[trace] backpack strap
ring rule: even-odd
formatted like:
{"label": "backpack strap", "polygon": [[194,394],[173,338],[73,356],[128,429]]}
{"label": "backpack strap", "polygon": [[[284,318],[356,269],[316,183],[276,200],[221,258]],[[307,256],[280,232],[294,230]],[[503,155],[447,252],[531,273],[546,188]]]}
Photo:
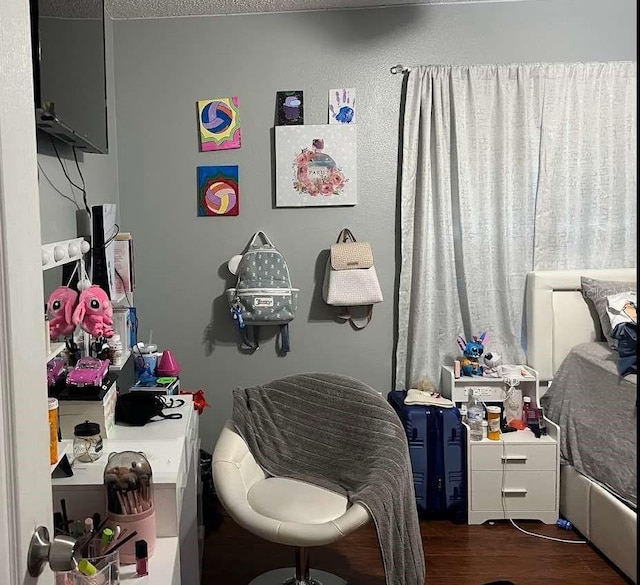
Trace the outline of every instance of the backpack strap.
{"label": "backpack strap", "polygon": [[289,330],[288,323],[280,324],[280,329],[279,333],[280,337],[280,345],[279,352],[285,355],[290,352],[290,345]]}
{"label": "backpack strap", "polygon": [[344,228],[339,234],[336,243],[342,243],[350,241],[352,242],[356,242],[356,239],[348,228]]}
{"label": "backpack strap", "polygon": [[148,421],[151,422],[158,422],[157,420],[153,420],[157,415],[163,419],[181,419],[182,417],[182,413],[175,413],[165,414],[161,412],[155,414],[153,418]]}
{"label": "backpack strap", "polygon": [[[248,326],[244,325],[244,326],[240,328],[241,338],[241,347],[245,349],[249,349],[254,351],[259,349],[259,326],[251,325],[253,326]],[[253,341],[249,338],[249,330],[251,330]]]}
{"label": "backpack strap", "polygon": [[184,399],[176,399],[174,405],[174,399],[170,399],[166,396],[156,396],[155,402],[160,410],[152,416],[148,422],[159,422],[154,417],[161,417],[161,419],[182,419],[182,413],[174,413],[166,414],[161,410],[180,407],[184,405]]}
{"label": "backpack strap", "polygon": [[356,321],[351,313],[350,307],[340,307],[341,311],[337,316],[341,319],[348,320],[354,329],[358,330],[362,330],[368,325],[372,318],[373,305],[367,305],[367,310],[366,319],[364,323]]}

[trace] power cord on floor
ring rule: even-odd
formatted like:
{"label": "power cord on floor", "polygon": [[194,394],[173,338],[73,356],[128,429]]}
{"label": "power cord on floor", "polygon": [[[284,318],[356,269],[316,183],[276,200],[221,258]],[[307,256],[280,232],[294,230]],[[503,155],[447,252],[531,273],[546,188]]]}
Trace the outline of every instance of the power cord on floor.
{"label": "power cord on floor", "polygon": [[544,539],[563,543],[574,544],[586,544],[589,542],[585,540],[572,540],[559,538],[532,532],[526,530],[517,525],[511,517],[507,513],[505,493],[506,467],[506,452],[505,441],[503,437],[501,437],[502,451],[502,458],[503,464],[502,468],[501,491],[501,502],[504,518],[510,521],[513,526],[521,532],[528,535]]}

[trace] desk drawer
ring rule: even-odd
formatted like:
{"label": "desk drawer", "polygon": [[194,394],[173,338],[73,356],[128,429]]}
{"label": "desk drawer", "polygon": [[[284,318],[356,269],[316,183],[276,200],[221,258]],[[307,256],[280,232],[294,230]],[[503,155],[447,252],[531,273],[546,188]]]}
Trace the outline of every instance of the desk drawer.
{"label": "desk drawer", "polygon": [[501,471],[503,467],[509,470],[516,470],[525,471],[556,470],[556,457],[557,447],[555,443],[543,444],[514,443],[503,446],[499,441],[495,445],[487,443],[477,444],[471,444],[471,471]]}

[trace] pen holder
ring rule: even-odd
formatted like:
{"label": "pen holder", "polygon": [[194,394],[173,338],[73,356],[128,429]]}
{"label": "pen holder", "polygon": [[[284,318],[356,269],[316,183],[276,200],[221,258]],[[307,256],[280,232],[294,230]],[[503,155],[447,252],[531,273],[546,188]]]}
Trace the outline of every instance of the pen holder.
{"label": "pen holder", "polygon": [[[135,547],[135,542],[142,539],[146,541],[148,545],[148,558],[152,557],[154,551],[156,538],[155,510],[152,506],[150,509],[137,514],[129,514],[121,515],[108,512],[105,525],[115,531],[118,526],[120,527],[120,535],[117,540],[122,541],[134,531],[137,533],[134,537],[130,539],[117,549],[120,556],[120,563],[124,565],[132,564],[136,564]],[[117,545],[117,541],[114,539],[113,546]]]}

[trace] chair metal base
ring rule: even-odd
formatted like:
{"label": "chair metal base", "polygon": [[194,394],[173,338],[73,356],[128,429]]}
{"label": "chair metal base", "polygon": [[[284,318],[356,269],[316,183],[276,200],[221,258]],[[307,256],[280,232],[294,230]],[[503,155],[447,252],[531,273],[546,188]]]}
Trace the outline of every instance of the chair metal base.
{"label": "chair metal base", "polygon": [[323,571],[310,569],[310,579],[300,580],[295,578],[296,571],[296,567],[291,567],[273,570],[262,574],[252,580],[248,585],[348,585],[347,581],[333,574]]}

